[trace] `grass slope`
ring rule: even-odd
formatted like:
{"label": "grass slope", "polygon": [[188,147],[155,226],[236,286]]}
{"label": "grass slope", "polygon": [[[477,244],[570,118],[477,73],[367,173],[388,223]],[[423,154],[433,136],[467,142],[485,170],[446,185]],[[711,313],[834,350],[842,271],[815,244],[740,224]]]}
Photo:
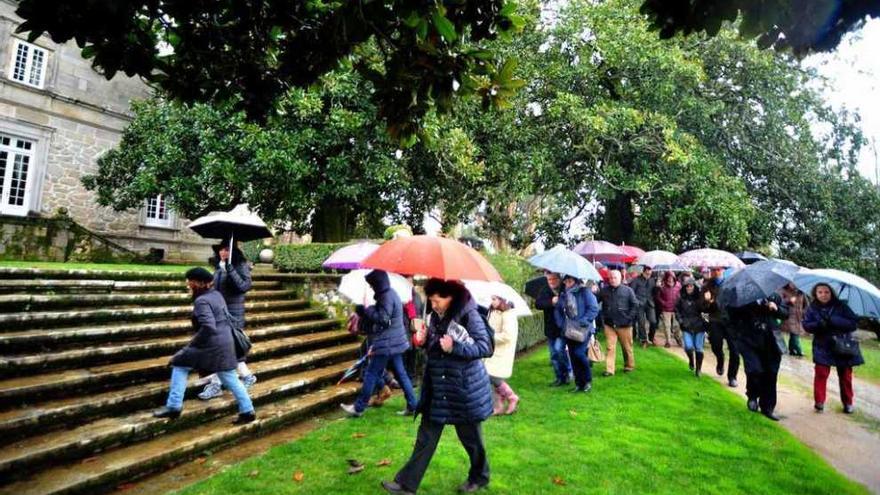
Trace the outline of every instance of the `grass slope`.
{"label": "grass slope", "polygon": [[[518,360],[512,384],[522,398],[520,411],[514,416],[489,419],[483,426],[492,470],[492,481],[487,494],[539,494],[750,493],[846,494],[867,492],[862,487],[846,479],[785,430],[745,408],[745,403],[711,379],[694,379],[682,362],[658,349],[638,350],[636,373],[609,378],[595,378],[592,394],[575,394],[546,386],[551,377],[545,349]],[[393,414],[403,404],[399,396],[383,408],[370,410],[359,420],[334,420],[298,441],[272,448],[268,453],[235,466],[218,475],[183,490],[182,494],[321,494],[384,493],[378,485],[381,479],[390,479],[408,457],[414,440],[417,424]],[[419,493],[453,493],[466,476],[467,459],[451,428],[447,428]],[[363,472],[348,476],[346,460],[354,458],[367,465]],[[382,459],[390,459],[390,466],[377,466]]]}

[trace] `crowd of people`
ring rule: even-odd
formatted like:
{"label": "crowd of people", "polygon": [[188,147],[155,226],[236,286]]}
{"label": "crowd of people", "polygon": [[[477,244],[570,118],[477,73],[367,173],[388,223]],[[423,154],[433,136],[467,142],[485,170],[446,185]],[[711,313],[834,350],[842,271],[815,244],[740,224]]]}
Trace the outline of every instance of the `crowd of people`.
{"label": "crowd of people", "polygon": [[[573,394],[593,391],[593,363],[604,361],[603,378],[617,375],[618,344],[622,349],[624,374],[636,371],[635,345],[650,346],[681,347],[688,358],[688,367],[696,377],[701,377],[706,337],[717,362],[715,372],[735,388],[741,359],[745,369],[747,408],[776,421],[776,386],[782,355],[803,356],[799,336],[812,333],[812,354],[815,365],[814,402],[817,413],[825,410],[827,380],[832,367],[837,368],[844,413],[854,412],[853,367],[863,364],[862,354],[841,352],[841,340],[855,330],[859,319],[827,283],[818,283],[808,297],[791,284],[770,296],[739,307],[729,307],[718,302],[724,282],[724,267],[712,267],[697,274],[690,272],[655,274],[648,266],[625,282],[625,272],[611,269],[601,282],[583,281],[571,275],[547,272],[533,303],[542,313],[553,380],[550,387],[569,387]],[[391,286],[387,272],[373,270],[365,278],[375,294],[374,304],[355,306],[354,331],[364,335],[365,364],[360,392],[353,403],[340,405],[350,417],[362,417],[370,406],[380,406],[391,394],[391,385],[402,389],[406,404],[400,416],[422,416],[412,454],[393,479],[381,484],[389,494],[416,493],[446,425],[452,425],[471,462],[461,493],[473,493],[488,485],[490,470],[480,424],[492,416],[515,414],[521,400],[509,382],[513,373],[519,326],[512,302],[495,293],[488,308],[480,307],[462,282],[431,278],[423,285],[424,300],[414,286],[412,300],[404,304]],[[154,417],[173,419],[181,416],[188,375],[193,371],[210,378],[198,397],[208,401],[230,390],[240,411],[233,424],[247,424],[257,418],[248,390],[257,380],[246,364],[247,352],[235,338],[245,327],[244,301],[251,284],[250,269],[242,252],[225,241],[215,246],[214,273],[199,267],[186,272],[186,282],[193,299],[192,323],[195,336],[170,360],[171,380],[166,405],[154,412]],[[603,359],[596,336],[601,327],[607,349]],[[782,331],[790,335],[786,344]]]}

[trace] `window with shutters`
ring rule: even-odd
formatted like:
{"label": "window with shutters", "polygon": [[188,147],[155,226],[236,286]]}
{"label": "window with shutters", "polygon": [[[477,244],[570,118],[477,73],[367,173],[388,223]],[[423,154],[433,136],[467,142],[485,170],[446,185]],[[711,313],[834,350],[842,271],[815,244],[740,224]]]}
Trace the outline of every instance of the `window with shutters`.
{"label": "window with shutters", "polygon": [[21,40],[15,39],[13,46],[13,57],[10,66],[9,75],[10,79],[38,88],[43,88],[47,63],[47,54],[46,50]]}

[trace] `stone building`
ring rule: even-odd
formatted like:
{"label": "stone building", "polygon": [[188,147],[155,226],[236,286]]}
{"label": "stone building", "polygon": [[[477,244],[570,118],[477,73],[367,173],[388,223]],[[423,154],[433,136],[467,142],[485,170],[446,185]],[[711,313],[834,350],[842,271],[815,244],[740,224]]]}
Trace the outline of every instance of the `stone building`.
{"label": "stone building", "polygon": [[[6,234],[0,241],[9,244],[12,234],[30,219],[51,217],[64,208],[73,221],[101,237],[138,253],[153,251],[168,260],[204,260],[209,253],[208,244],[185,227],[186,221],[167,208],[161,196],[149,200],[139,211],[117,212],[97,205],[93,194],[85,189],[80,181],[83,175],[96,171],[98,157],[119,142],[123,130],[131,120],[130,100],[149,97],[151,89],[139,79],[119,74],[109,81],[92,69],[90,61],[83,59],[75,43],[57,44],[44,35],[32,43],[15,31],[22,20],[15,15],[16,1],[0,0],[0,221]],[[0,245],[0,258],[4,251]]]}

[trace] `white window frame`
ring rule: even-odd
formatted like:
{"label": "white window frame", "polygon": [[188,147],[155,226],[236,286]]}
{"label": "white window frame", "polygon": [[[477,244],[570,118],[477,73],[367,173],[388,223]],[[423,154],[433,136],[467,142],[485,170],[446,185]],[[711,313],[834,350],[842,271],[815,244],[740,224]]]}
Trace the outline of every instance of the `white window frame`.
{"label": "white window frame", "polygon": [[[174,210],[167,206],[167,203],[161,194],[152,198],[146,199],[142,211],[143,225],[147,227],[153,227],[170,229],[174,228],[176,217]],[[166,218],[158,218],[155,216],[150,216],[150,200],[155,200],[159,204],[165,204]]]}
{"label": "white window frame", "polygon": [[[5,152],[7,156],[0,187],[0,214],[6,215],[23,216],[27,215],[31,205],[31,193],[36,173],[37,141],[17,136],[0,131],[0,152]],[[9,204],[12,188],[13,175],[15,171],[16,157],[27,160],[24,181],[24,188],[21,205],[13,205]],[[30,144],[27,150],[16,146],[17,141]],[[2,139],[8,139],[10,144],[3,144]]]}
{"label": "white window frame", "polygon": [[[46,74],[47,76],[49,51],[34,44],[15,38],[14,39],[8,70],[8,78],[18,83],[41,89],[45,88]],[[28,51],[25,61],[24,72],[24,80],[17,79],[15,76],[16,64],[19,50],[22,46],[26,47]],[[35,70],[34,61],[37,52],[42,53],[39,68],[39,77],[36,83],[31,82],[31,74]]]}

